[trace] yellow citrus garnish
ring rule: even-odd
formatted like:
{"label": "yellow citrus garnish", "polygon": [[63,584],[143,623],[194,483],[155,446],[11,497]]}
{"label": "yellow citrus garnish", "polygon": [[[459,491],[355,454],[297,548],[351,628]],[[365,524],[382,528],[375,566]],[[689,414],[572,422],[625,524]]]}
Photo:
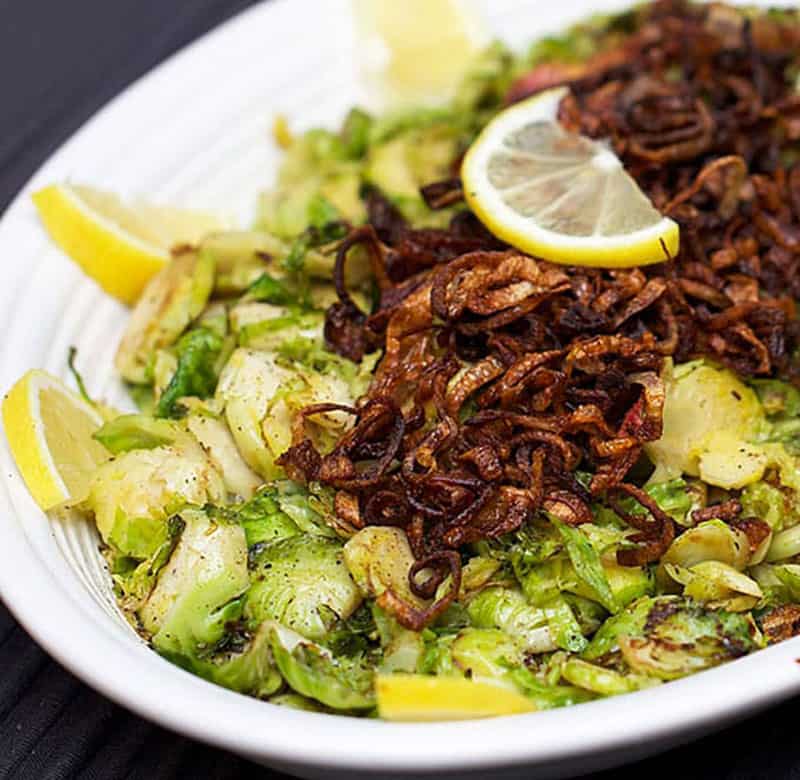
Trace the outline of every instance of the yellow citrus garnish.
{"label": "yellow citrus garnish", "polygon": [[57,378],[42,370],[32,370],[25,374],[13,387],[3,399],[2,408],[3,425],[12,454],[30,492],[41,508],[47,510],[67,500],[80,500],[85,497],[91,476],[99,464],[108,459],[110,453],[91,436],[105,422],[100,412],[73,392]]}
{"label": "yellow citrus garnish", "polygon": [[679,225],[660,214],[606,144],[564,130],[557,121],[558,106],[567,89],[553,88],[506,109],[487,125],[464,158],[461,172],[466,200],[477,216],[494,234],[518,249],[556,263],[617,268],[661,262],[677,254],[679,246]]}
{"label": "yellow citrus garnish", "polygon": [[115,194],[81,186],[55,184],[33,193],[33,199],[43,223],[56,244],[107,292],[127,304],[134,303],[149,279],[169,261],[171,246],[194,243],[207,234],[227,227],[218,216],[191,210],[144,204],[127,205]]}

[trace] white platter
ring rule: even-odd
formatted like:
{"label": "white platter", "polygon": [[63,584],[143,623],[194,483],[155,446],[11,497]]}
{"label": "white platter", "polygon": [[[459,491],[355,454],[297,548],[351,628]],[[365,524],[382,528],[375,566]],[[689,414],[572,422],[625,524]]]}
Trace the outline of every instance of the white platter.
{"label": "white platter", "polygon": [[[234,751],[266,764],[309,777],[376,775],[486,774],[488,768],[528,777],[562,776],[635,759],[697,736],[800,691],[800,640],[795,639],[719,668],[653,690],[556,711],[484,721],[402,725],[292,711],[250,699],[209,684],[163,661],[140,641],[117,612],[93,532],[85,525],[50,523],[28,495],[3,439],[0,455],[0,594],[15,616],[49,653],[88,684],[130,709],[173,730]],[[218,208],[248,219],[258,190],[268,184],[279,158],[268,137],[273,115],[285,112],[296,127],[337,121],[349,106],[363,98],[352,57],[352,27],[347,0],[273,0],[247,12],[195,43],[127,90],[90,121],[38,171],[0,221],[0,327],[4,335],[0,360],[0,387],[4,392],[27,368],[40,367],[65,376],[67,346],[76,344],[91,393],[121,405],[128,403],[110,365],[126,313],[49,244],[38,223],[29,192],[52,181],[75,180],[167,202]],[[589,11],[620,6],[620,2],[591,0],[480,0],[493,32],[515,45],[562,26]]]}

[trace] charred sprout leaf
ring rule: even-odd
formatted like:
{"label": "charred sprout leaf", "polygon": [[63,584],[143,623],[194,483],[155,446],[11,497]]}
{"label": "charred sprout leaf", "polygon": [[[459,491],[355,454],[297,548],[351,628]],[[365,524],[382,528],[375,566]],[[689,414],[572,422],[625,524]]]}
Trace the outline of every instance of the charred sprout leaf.
{"label": "charred sprout leaf", "polygon": [[348,569],[361,590],[367,595],[379,596],[387,590],[391,590],[405,602],[414,606],[420,606],[424,603],[411,592],[409,584],[409,572],[415,560],[405,533],[402,529],[382,526],[371,526],[361,530],[346,543],[344,550],[344,559]]}
{"label": "charred sprout leaf", "polygon": [[147,285],[133,311],[115,359],[115,365],[125,380],[137,384],[148,384],[147,368],[157,350],[168,348],[176,342],[184,331],[203,310],[212,292],[215,266],[211,255],[189,252],[174,257]]}
{"label": "charred sprout leaf", "polygon": [[[693,476],[702,476],[702,461],[704,457],[723,459],[734,470],[741,465],[737,445],[753,440],[764,424],[764,412],[755,392],[729,370],[716,367],[701,360],[674,367],[666,372],[666,396],[663,415],[663,434],[659,440],[646,445],[646,452],[656,467],[655,481],[679,477],[683,473]],[[705,481],[715,483],[704,475]],[[725,435],[723,440],[719,435],[722,431]]]}
{"label": "charred sprout leaf", "polygon": [[268,423],[271,430],[279,429],[289,434],[290,421],[287,408],[283,402],[272,402],[282,382],[291,380],[291,373],[277,364],[271,355],[257,350],[238,348],[230,357],[221,374],[217,389],[217,398],[224,404],[226,421],[241,454],[251,468],[265,479],[270,480],[283,476],[282,471],[274,462],[279,453],[272,452],[264,437],[264,426]]}
{"label": "charred sprout leaf", "polygon": [[367,603],[362,603],[347,619],[341,620],[331,612],[330,621],[333,626],[328,632],[323,641],[324,645],[336,656],[354,657],[364,655],[373,649],[373,641],[378,631],[373,611]]}
{"label": "charred sprout leaf", "polygon": [[306,231],[294,240],[288,253],[281,263],[283,267],[289,274],[297,274],[303,270],[307,254],[311,249],[325,245],[342,238],[346,235],[347,229],[341,221],[339,210],[327,199],[322,195],[317,195],[310,200],[307,206],[307,220],[309,226]]}
{"label": "charred sprout leaf", "polygon": [[520,591],[501,587],[490,587],[478,593],[468,604],[467,611],[473,625],[479,628],[497,628],[517,638],[525,650],[534,653],[548,652],[558,648],[548,623],[548,616],[544,610],[530,605]]}
{"label": "charred sprout leaf", "polygon": [[610,696],[622,694],[659,684],[659,680],[637,675],[628,674],[624,675],[616,671],[575,658],[571,658],[562,666],[562,676],[568,682],[580,688],[602,696]]}
{"label": "charred sprout leaf", "polygon": [[301,365],[306,368],[320,372],[324,372],[333,367],[340,368],[340,363],[342,370],[347,365],[347,370],[353,370],[349,367],[355,368],[351,362],[345,362],[342,358],[326,349],[323,340],[304,336],[298,336],[286,340],[277,347],[277,353],[288,362]]}
{"label": "charred sprout leaf", "polygon": [[588,644],[586,639],[583,635],[582,630],[568,602],[562,597],[558,597],[542,606],[547,618],[548,627],[556,645],[561,649],[574,653],[582,652]]}
{"label": "charred sprout leaf", "polygon": [[154,414],[156,402],[153,389],[150,385],[137,384],[128,386],[128,391],[134,403],[141,413],[152,416]]}
{"label": "charred sprout leaf", "polygon": [[340,133],[346,156],[351,159],[361,159],[366,153],[369,143],[370,130],[374,120],[369,114],[358,108],[352,108],[346,117]]}
{"label": "charred sprout leaf", "polygon": [[193,509],[179,513],[184,526],[180,539],[168,562],[159,575],[157,584],[139,613],[143,628],[151,635],[154,648],[160,652],[192,658],[210,653],[226,634],[227,624],[237,619],[242,611],[242,596],[248,588],[247,549],[244,532],[238,525],[210,519],[206,513]]}
{"label": "charred sprout leaf", "polygon": [[567,552],[578,577],[592,589],[601,604],[614,614],[619,608],[610,586],[598,554],[581,530],[553,520],[564,541],[565,548]]}
{"label": "charred sprout leaf", "polygon": [[258,545],[263,545],[289,538],[299,534],[300,530],[288,514],[281,509],[278,499],[278,490],[273,486],[265,485],[258,490],[250,500],[234,508],[237,519],[245,531],[248,547],[252,549]]}
{"label": "charred sprout leaf", "polygon": [[[453,601],[444,612],[437,617],[424,631],[430,631],[439,636],[452,635],[470,626],[471,622],[465,607],[457,601]],[[450,586],[449,578],[446,578],[436,591],[435,598],[440,598],[443,593],[447,592]]]}
{"label": "charred sprout leaf", "polygon": [[177,368],[177,357],[173,348],[156,350],[148,367],[148,377],[152,383],[151,388],[154,399],[159,399],[169,384]]}
{"label": "charred sprout leaf", "polygon": [[535,521],[526,525],[510,537],[511,544],[508,555],[518,578],[523,579],[531,568],[549,559],[563,547],[563,539],[551,523],[542,523]]}
{"label": "charred sprout leaf", "polygon": [[276,692],[282,685],[283,680],[275,665],[272,653],[270,629],[269,624],[264,624],[256,632],[244,647],[217,653],[207,658],[170,653],[163,653],[170,661],[211,682],[237,692],[261,698],[265,698]]}
{"label": "charred sprout leaf", "polygon": [[379,353],[368,354],[357,364],[343,358],[328,350],[321,338],[299,335],[295,337],[287,336],[275,349],[279,364],[292,368],[304,377],[305,390],[312,393],[315,398],[327,398],[347,402],[360,398],[367,390],[372,379],[372,373],[379,358]]}
{"label": "charred sprout leaf", "polygon": [[302,695],[320,702],[336,710],[358,710],[369,709],[374,706],[373,671],[358,659],[337,658],[327,649],[276,623],[271,623],[270,627],[273,655],[283,678],[293,690]]}
{"label": "charred sprout leaf", "polygon": [[274,483],[277,491],[277,501],[282,511],[287,514],[303,533],[320,536],[335,537],[338,524],[334,507],[334,490],[313,481],[304,486],[288,480],[280,480]]}
{"label": "charred sprout leaf", "polygon": [[373,130],[384,135],[381,140],[370,144],[364,174],[366,181],[385,194],[406,219],[424,226],[443,227],[449,215],[447,210],[436,212],[430,211],[418,192],[422,186],[451,177],[452,166],[458,156],[460,141],[464,131],[463,124],[437,109],[426,111],[417,110],[381,120],[373,126]]}
{"label": "charred sprout leaf", "polygon": [[796,564],[771,565],[768,570],[779,582],[785,589],[784,600],[788,602],[800,603],[800,565]]}
{"label": "charred sprout leaf", "polygon": [[564,593],[563,598],[568,603],[583,634],[588,637],[595,633],[608,617],[608,613],[597,601],[570,593]]}
{"label": "charred sprout leaf", "polygon": [[454,666],[467,677],[488,677],[503,678],[510,670],[522,664],[522,651],[511,636],[502,631],[495,629],[465,628],[456,636],[450,647]]}
{"label": "charred sprout leaf", "polygon": [[786,527],[795,523],[798,516],[798,507],[794,491],[761,481],[748,486],[741,492],[740,499],[742,507],[742,515],[746,517],[756,517],[763,520],[775,531],[779,531]]}
{"label": "charred sprout leaf", "polygon": [[197,327],[203,327],[214,332],[221,338],[228,336],[230,331],[229,324],[228,309],[225,303],[221,301],[215,301],[209,303],[193,324]]}
{"label": "charred sprout leaf", "polygon": [[311,236],[306,233],[295,240],[292,244],[288,253],[282,262],[283,268],[290,273],[298,273],[303,270],[306,254],[313,245]]}
{"label": "charred sprout leaf", "polygon": [[104,542],[121,555],[144,559],[150,557],[164,542],[168,535],[168,518],[186,505],[202,506],[208,503],[224,504],[225,491],[222,479],[194,438],[184,432],[173,444],[125,452],[108,461],[98,468],[91,481],[85,507],[94,514],[96,526]]}
{"label": "charred sprout leaf", "polygon": [[333,224],[339,220],[340,216],[338,211],[332,203],[322,196],[318,196],[311,201],[308,207],[308,214],[310,226],[321,234],[317,238],[323,244],[344,236],[344,231],[342,226]]}
{"label": "charred sprout leaf", "polygon": [[502,565],[498,560],[489,556],[478,555],[473,557],[463,566],[462,573],[461,596],[466,596],[472,591],[476,591],[481,589],[490,583],[500,570]]}
{"label": "charred sprout leaf", "polygon": [[285,306],[299,303],[298,297],[288,289],[288,287],[280,280],[274,277],[267,272],[264,272],[248,287],[246,295],[250,299],[275,305]]}
{"label": "charred sprout leaf", "polygon": [[630,636],[638,636],[642,634],[648,615],[657,604],[659,600],[645,597],[634,602],[620,612],[606,620],[593,637],[583,654],[584,658],[591,661],[619,651],[619,637]]}
{"label": "charred sprout leaf", "polygon": [[608,582],[618,607],[623,607],[642,596],[653,594],[655,589],[655,580],[652,568],[646,566],[638,567],[619,566],[614,563],[604,563],[603,567]]}
{"label": "charred sprout leaf", "polygon": [[[183,521],[176,517],[168,520],[165,536],[159,527],[151,540],[147,539],[143,549],[152,551],[149,557],[143,559],[127,555],[113,555],[111,562],[111,574],[122,609],[131,615],[140,609],[152,591],[159,573],[171,556],[183,529]],[[162,538],[164,540],[153,549],[154,542]]]}
{"label": "charred sprout leaf", "polygon": [[727,655],[720,646],[719,642],[714,638],[702,637],[687,647],[680,647],[671,642],[654,639],[626,637],[620,637],[620,647],[623,657],[629,666],[637,672],[665,680],[677,679],[716,665],[727,659]]}
{"label": "charred sprout leaf", "polygon": [[295,631],[311,639],[322,639],[338,620],[347,620],[362,602],[362,596],[344,564],[342,544],[328,538],[300,535],[255,547],[251,555],[251,585],[245,605],[245,617],[254,626],[265,620],[276,620]]}
{"label": "charred sprout leaf", "polygon": [[141,414],[121,415],[106,423],[93,434],[94,438],[113,454],[119,454],[130,450],[143,449],[151,449],[173,443],[177,437],[177,433],[173,423],[164,420],[160,420]]}
{"label": "charred sprout leaf", "polygon": [[[238,330],[238,344],[242,346],[271,351],[277,348],[282,344],[298,335],[318,332],[322,322],[322,315],[317,312],[312,312],[300,307],[290,307],[285,309],[274,308],[263,318],[249,322],[243,322]],[[269,307],[269,304],[254,304],[265,307]],[[238,312],[235,308],[232,315]]]}
{"label": "charred sprout leaf", "polygon": [[[701,502],[705,494],[698,486],[704,484],[697,481],[691,485],[681,477],[663,482],[650,483],[645,486],[645,492],[656,501],[659,507],[680,525],[691,524],[690,511],[703,505]],[[625,525],[614,511],[602,504],[597,504],[594,508],[598,524],[611,526],[624,529]],[[618,506],[627,513],[640,516],[646,515],[647,511],[637,502],[629,497],[625,497],[617,502]]]}
{"label": "charred sprout leaf", "polygon": [[232,434],[225,421],[221,416],[200,405],[193,405],[192,410],[185,420],[186,427],[207,453],[209,459],[221,474],[226,488],[233,499],[249,500],[263,482],[249,466],[240,453]]}
{"label": "charred sprout leaf", "polygon": [[676,564],[687,568],[704,561],[720,561],[740,570],[744,569],[750,556],[749,543],[746,536],[720,520],[709,520],[689,529],[675,539],[661,560],[661,565]]}
{"label": "charred sprout leaf", "polygon": [[567,590],[574,590],[577,582],[577,576],[567,556],[562,554],[548,560],[543,563],[527,567],[527,573],[521,574],[521,567],[517,567],[515,571],[526,599],[534,606],[543,607],[562,598],[562,594]]}
{"label": "charred sprout leaf", "polygon": [[424,649],[418,663],[418,671],[423,674],[428,674],[438,676],[458,675],[461,671],[455,667],[452,654],[452,645],[455,639],[454,633],[438,636],[431,631],[430,635],[425,635]]}
{"label": "charred sprout leaf", "polygon": [[705,561],[694,565],[689,569],[670,564],[666,564],[667,571],[674,580],[684,586],[683,595],[713,609],[721,608],[733,612],[743,612],[751,609],[762,599],[763,594],[757,582],[743,573],[724,563],[717,561]]}
{"label": "charred sprout leaf", "polygon": [[774,644],[796,636],[800,633],[800,607],[796,604],[782,604],[764,610],[757,618],[765,640],[768,644]]}
{"label": "charred sprout leaf", "polygon": [[[275,259],[283,255],[286,250],[285,242],[279,238],[264,231],[252,230],[232,230],[210,234],[204,237],[198,247],[199,251],[212,257],[215,263],[214,295],[224,297],[244,293]],[[221,315],[225,314],[224,306],[215,310]],[[204,313],[204,324],[208,324]],[[220,316],[220,325],[224,321]]]}
{"label": "charred sprout leaf", "polygon": [[459,112],[463,112],[468,122],[472,117],[476,127],[483,126],[491,115],[503,105],[512,79],[515,56],[502,42],[495,41],[477,57],[459,86],[453,101],[455,109]]}
{"label": "charred sprout leaf", "polygon": [[409,630],[400,625],[395,619],[373,601],[371,608],[383,652],[383,656],[380,666],[380,671],[384,673],[405,672],[410,673],[420,670],[426,646],[421,633]]}
{"label": "charred sprout leaf", "polygon": [[[250,467],[267,480],[279,479],[285,475],[275,460],[291,446],[294,426],[302,409],[312,404],[333,403],[348,406],[354,401],[352,386],[336,371],[321,373],[284,360],[281,356],[261,350],[240,348],[233,353],[222,372],[217,393],[218,400],[224,404],[226,420],[239,449]],[[321,446],[331,448],[353,418],[341,411],[331,410],[304,420],[305,432]]]}
{"label": "charred sprout leaf", "polygon": [[774,534],[773,538],[766,555],[767,562],[785,561],[800,554],[800,524],[798,524]]}
{"label": "charred sprout leaf", "polygon": [[795,456],[800,455],[800,418],[794,417],[773,421],[769,430],[762,440],[772,443],[782,444],[788,452]]}
{"label": "charred sprout leaf", "polygon": [[163,518],[150,516],[131,517],[118,512],[113,524],[106,534],[105,541],[114,551],[124,556],[139,560],[143,560],[155,554],[166,545],[170,537],[168,524]]}
{"label": "charred sprout leaf", "polygon": [[[690,510],[695,508],[696,497],[689,489],[687,482],[682,477],[667,481],[648,485],[645,490],[657,503],[659,507],[680,524],[683,524]],[[644,512],[642,508],[637,506],[630,511]]]}
{"label": "charred sprout leaf", "polygon": [[556,684],[543,680],[528,668],[521,666],[509,672],[509,678],[525,696],[532,700],[538,709],[549,709],[572,705],[592,700],[595,696],[588,691],[578,687],[568,685]]}
{"label": "charred sprout leaf", "polygon": [[[445,125],[457,120],[450,109],[441,107],[417,108],[405,108],[397,110],[377,119],[372,125],[369,137],[370,146],[379,145],[411,131],[421,131],[437,125]],[[435,180],[435,176],[429,180]]]}
{"label": "charred sprout leaf", "polygon": [[299,335],[286,339],[275,348],[279,358],[304,369],[338,377],[349,385],[355,398],[366,392],[379,356],[375,353],[364,357],[360,364],[356,364],[330,351],[321,338]]}
{"label": "charred sprout leaf", "polygon": [[203,398],[210,397],[214,392],[218,381],[217,362],[223,347],[223,341],[217,333],[207,328],[197,328],[190,331],[179,340],[176,346],[177,359],[177,367],[169,383],[159,399],[156,411],[157,417],[176,417],[182,414],[178,404],[179,400],[188,396]]}
{"label": "charred sprout leaf", "polygon": [[751,382],[768,417],[774,419],[797,418],[800,414],[800,390],[787,382],[774,379],[755,379]]}
{"label": "charred sprout leaf", "polygon": [[742,615],[721,610],[708,610],[692,602],[680,598],[667,596],[654,599],[642,599],[608,621],[594,637],[584,656],[588,660],[597,659],[618,648],[628,666],[635,672],[664,680],[675,679],[748,653],[758,647],[752,623]]}
{"label": "charred sprout leaf", "polygon": [[326,712],[329,713],[333,711],[318,702],[293,692],[287,693],[283,693],[270,697],[270,703],[288,708],[302,711],[322,713]]}
{"label": "charred sprout leaf", "polygon": [[707,484],[729,490],[740,489],[763,478],[772,458],[765,445],[755,445],[739,441],[731,436],[728,432],[721,431],[708,439],[708,447],[699,459],[699,475]]}
{"label": "charred sprout leaf", "polygon": [[283,239],[294,239],[309,227],[309,204],[318,197],[323,197],[335,207],[342,218],[356,224],[364,220],[364,208],[359,196],[361,163],[349,158],[345,142],[336,134],[326,130],[313,129],[292,140],[279,173],[277,188],[261,197],[258,216],[259,226]]}

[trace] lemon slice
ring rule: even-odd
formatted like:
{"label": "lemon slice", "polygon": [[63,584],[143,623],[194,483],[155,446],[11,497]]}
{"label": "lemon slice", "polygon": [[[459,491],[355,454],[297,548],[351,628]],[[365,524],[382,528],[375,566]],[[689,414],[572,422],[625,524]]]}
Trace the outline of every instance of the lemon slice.
{"label": "lemon slice", "polygon": [[485,26],[480,24],[474,9],[464,0],[405,0],[401,3],[384,0],[354,0],[356,22],[362,40],[358,50],[366,75],[383,98],[394,103],[407,103],[447,98],[452,93],[485,43]]}
{"label": "lemon slice", "polygon": [[115,194],[86,187],[65,184],[49,186],[34,193],[33,198],[41,219],[54,241],[69,256],[108,293],[128,304],[135,302],[148,280],[168,262],[170,248],[176,245],[195,243],[208,233],[223,229],[228,225],[216,215],[191,210],[142,204],[127,205]]}
{"label": "lemon slice", "polygon": [[494,234],[520,250],[557,263],[616,268],[660,262],[676,255],[679,247],[679,225],[659,213],[605,143],[565,131],[557,121],[558,106],[568,89],[549,89],[500,113],[482,132],[466,154],[461,171],[466,200],[474,212]]}
{"label": "lemon slice", "polygon": [[67,500],[79,500],[85,497],[91,476],[98,465],[108,459],[110,453],[91,436],[104,422],[100,413],[74,393],[58,379],[41,370],[32,370],[25,374],[6,395],[2,404],[2,415],[6,436],[15,461],[31,494],[42,509],[47,510]]}
{"label": "lemon slice", "polygon": [[512,688],[487,680],[470,680],[459,677],[439,677],[411,674],[377,675],[376,686],[378,710],[383,719],[394,721],[430,721],[470,719],[515,714],[535,711],[536,707],[530,700]]}

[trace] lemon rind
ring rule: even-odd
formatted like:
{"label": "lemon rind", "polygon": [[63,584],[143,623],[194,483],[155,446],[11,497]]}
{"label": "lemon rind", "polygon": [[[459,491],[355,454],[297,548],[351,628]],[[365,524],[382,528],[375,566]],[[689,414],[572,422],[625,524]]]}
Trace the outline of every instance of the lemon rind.
{"label": "lemon rind", "polygon": [[506,110],[487,125],[465,155],[461,168],[466,202],[479,219],[498,237],[518,249],[560,264],[573,264],[592,267],[627,267],[664,262],[676,256],[680,246],[680,227],[668,217],[635,232],[613,236],[567,236],[540,227],[505,204],[487,177],[489,159],[507,136],[531,122],[555,119],[559,103],[569,90],[564,87],[545,91]]}
{"label": "lemon rind", "polygon": [[377,675],[376,680],[376,691],[379,711],[382,717],[388,720],[407,722],[434,721],[496,717],[534,712],[537,708],[534,703],[511,686],[488,678],[469,680],[459,677],[442,677],[400,673],[389,675]]}
{"label": "lemon rind", "polygon": [[84,203],[78,195],[66,185],[50,185],[32,195],[42,221],[53,240],[79,267],[108,293],[128,304],[134,303],[148,280],[169,261],[169,252],[149,243],[126,231]]}
{"label": "lemon rind", "polygon": [[62,393],[82,412],[90,416],[100,427],[103,423],[102,417],[80,399],[60,380],[41,370],[35,369],[28,372],[12,387],[3,400],[2,407],[3,424],[8,444],[17,467],[36,503],[45,511],[66,500],[70,497],[67,487],[57,468],[47,444],[41,416],[41,390],[51,387]]}

